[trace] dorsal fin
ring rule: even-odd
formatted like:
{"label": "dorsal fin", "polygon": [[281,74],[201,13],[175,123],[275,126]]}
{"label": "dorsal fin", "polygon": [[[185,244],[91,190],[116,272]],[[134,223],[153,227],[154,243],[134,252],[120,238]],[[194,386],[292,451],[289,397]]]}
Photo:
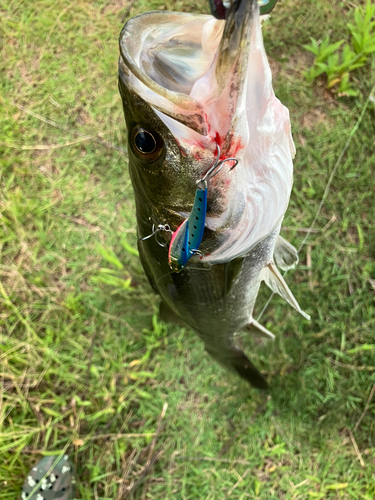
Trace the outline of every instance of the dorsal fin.
{"label": "dorsal fin", "polygon": [[298,303],[285,281],[282,276],[273,262],[271,262],[262,270],[261,274],[261,278],[266,284],[273,292],[278,294],[282,297],[293,307],[306,319],[310,320],[310,316],[301,309]]}

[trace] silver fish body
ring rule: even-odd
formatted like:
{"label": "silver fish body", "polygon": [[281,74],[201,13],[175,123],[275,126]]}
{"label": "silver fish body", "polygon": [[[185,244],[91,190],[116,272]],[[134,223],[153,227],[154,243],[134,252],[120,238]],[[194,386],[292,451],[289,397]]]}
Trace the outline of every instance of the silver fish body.
{"label": "silver fish body", "polygon": [[[151,285],[161,297],[164,310],[172,312],[197,331],[209,354],[221,364],[233,370],[256,387],[265,388],[268,384],[234,341],[232,336],[237,332],[254,327],[267,336],[274,336],[255,321],[252,315],[260,284],[264,281],[306,317],[275,266],[274,261],[284,269],[293,267],[299,259],[295,248],[279,236],[282,219],[288,204],[292,183],[292,159],[294,147],[291,137],[288,112],[275,97],[272,90],[270,73],[261,38],[257,1],[240,0],[232,5],[226,22],[216,20],[209,16],[174,13],[148,13],[132,19],[125,25],[120,38],[119,86],[128,130],[129,152],[129,169],[135,195],[140,258]],[[234,170],[224,169],[209,182],[206,225],[200,249],[201,256],[194,256],[179,274],[172,271],[168,263],[169,231],[160,231],[156,237],[147,238],[155,227],[168,225],[175,232],[191,211],[197,183],[213,164],[218,148],[222,159],[234,156],[239,162]]]}

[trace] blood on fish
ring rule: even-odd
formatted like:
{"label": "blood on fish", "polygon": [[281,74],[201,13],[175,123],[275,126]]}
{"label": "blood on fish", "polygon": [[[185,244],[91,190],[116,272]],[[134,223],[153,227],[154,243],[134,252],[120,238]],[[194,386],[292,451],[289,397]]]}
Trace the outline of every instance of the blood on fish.
{"label": "blood on fish", "polygon": [[245,146],[242,142],[240,137],[221,137],[217,131],[213,139],[214,141],[220,149],[221,153],[219,158],[220,160],[231,157],[235,158],[239,151],[245,147]]}
{"label": "blood on fish", "polygon": [[220,150],[222,150],[222,146],[223,140],[220,136],[218,132],[216,132],[215,137],[215,139],[214,139],[217,145],[219,146]]}
{"label": "blood on fish", "polygon": [[[216,130],[215,134],[211,134],[207,136],[202,136],[202,140],[184,138],[179,140],[176,136],[175,139],[184,158],[191,154],[195,160],[199,161],[203,160],[204,156],[203,152],[209,148],[209,144],[212,144],[212,151],[214,155],[216,151],[216,145],[220,150],[219,160],[223,160],[231,157],[236,158],[240,150],[245,148],[245,143],[244,145],[240,137],[234,137],[233,134],[220,135]],[[211,131],[211,126],[209,122],[207,122],[207,114],[204,114],[207,126],[207,130]],[[191,146],[187,152],[183,144]]]}

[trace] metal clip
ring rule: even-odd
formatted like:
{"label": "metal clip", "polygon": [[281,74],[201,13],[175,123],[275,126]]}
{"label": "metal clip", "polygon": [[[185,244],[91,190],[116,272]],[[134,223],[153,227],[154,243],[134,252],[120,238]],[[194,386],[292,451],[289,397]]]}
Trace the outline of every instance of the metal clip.
{"label": "metal clip", "polygon": [[[232,2],[229,0],[208,0],[209,5],[211,13],[215,18],[225,20],[227,15],[227,14]],[[277,0],[258,0],[258,4],[260,9],[260,14],[263,15],[269,14],[274,8],[276,4]]]}
{"label": "metal clip", "polygon": [[158,239],[157,235],[161,232],[164,231],[169,233],[173,236],[173,232],[168,224],[162,225],[164,224],[159,224],[155,229],[155,224],[153,224],[152,229],[152,233],[146,237],[140,238],[139,237],[139,241],[144,241],[152,237],[153,236],[155,236],[155,239],[159,246],[163,247],[167,246],[168,242],[161,243]]}

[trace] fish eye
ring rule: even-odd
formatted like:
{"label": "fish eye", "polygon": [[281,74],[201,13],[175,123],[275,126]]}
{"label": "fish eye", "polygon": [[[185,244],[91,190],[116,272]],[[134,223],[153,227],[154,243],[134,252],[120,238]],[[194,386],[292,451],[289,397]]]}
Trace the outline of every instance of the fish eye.
{"label": "fish eye", "polygon": [[156,141],[153,135],[149,132],[145,130],[141,129],[135,134],[134,143],[139,152],[143,154],[150,154],[154,152],[156,148]]}
{"label": "fish eye", "polygon": [[146,161],[148,163],[152,163],[158,159],[161,155],[164,149],[164,142],[160,136],[156,132],[148,130],[138,125],[134,127],[131,133],[130,142],[133,153],[142,161]]}

